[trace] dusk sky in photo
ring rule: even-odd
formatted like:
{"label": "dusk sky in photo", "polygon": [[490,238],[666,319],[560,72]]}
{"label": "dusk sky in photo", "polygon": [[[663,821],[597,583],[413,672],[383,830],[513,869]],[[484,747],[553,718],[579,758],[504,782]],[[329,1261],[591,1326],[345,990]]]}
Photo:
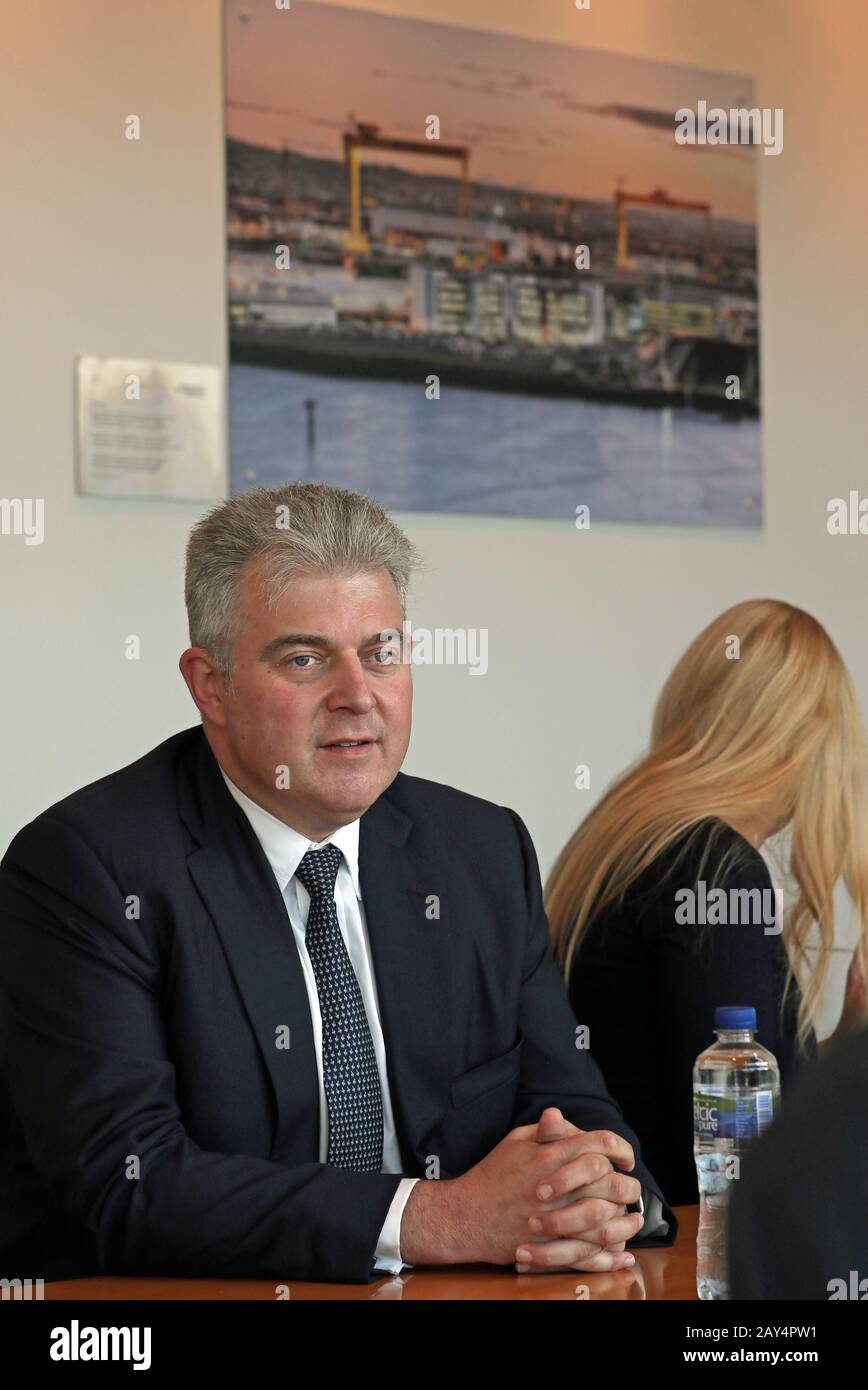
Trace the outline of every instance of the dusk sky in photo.
{"label": "dusk sky in photo", "polygon": [[[290,11],[277,11],[271,0],[230,0],[226,7],[227,69],[226,135],[279,150],[283,143],[304,154],[342,159],[341,137],[350,116],[379,126],[385,135],[424,139],[426,116],[438,115],[442,141],[470,145],[470,179],[570,197],[610,198],[619,176],[631,192],[665,188],[672,196],[711,202],[714,216],[755,220],[754,162],[761,152],[739,146],[678,147],[674,139],[676,109],[705,103],[725,108],[754,105],[753,79],[457,27],[293,0]],[[394,155],[365,153],[365,162],[379,160],[431,175],[431,162]]]}

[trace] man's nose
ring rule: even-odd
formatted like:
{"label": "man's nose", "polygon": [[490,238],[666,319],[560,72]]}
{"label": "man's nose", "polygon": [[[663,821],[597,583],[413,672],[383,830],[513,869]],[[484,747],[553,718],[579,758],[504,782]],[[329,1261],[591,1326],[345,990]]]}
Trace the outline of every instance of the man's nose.
{"label": "man's nose", "polygon": [[359,713],[365,713],[375,706],[375,700],[368,683],[367,675],[357,656],[353,655],[340,659],[335,665],[332,685],[328,697],[329,708],[347,708]]}

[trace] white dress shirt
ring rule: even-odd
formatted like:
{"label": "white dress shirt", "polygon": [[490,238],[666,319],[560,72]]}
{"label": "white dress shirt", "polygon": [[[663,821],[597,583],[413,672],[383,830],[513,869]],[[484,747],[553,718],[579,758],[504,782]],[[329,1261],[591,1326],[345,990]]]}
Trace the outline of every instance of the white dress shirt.
{"label": "white dress shirt", "polygon": [[[328,1115],[323,1076],[321,1013],[315,975],[305,944],[306,925],[310,901],[309,893],[295,874],[305,853],[331,842],[343,852],[335,884],[335,900],[339,925],[360,990],[372,1038],[381,1090],[383,1114],[383,1173],[400,1173],[402,1167],[388,1085],[384,1042],[358,872],[359,819],[340,828],[321,842],[312,842],[269,813],[236,787],[220,767],[227,788],[246,815],[274,873],[285,904],[301,963],[309,1002],[318,1073],[320,1115],[319,1162],[326,1163],[328,1150]],[[399,1184],[377,1242],[374,1268],[396,1274],[404,1266],[400,1253],[400,1225],[405,1205],[417,1179],[405,1178]]]}

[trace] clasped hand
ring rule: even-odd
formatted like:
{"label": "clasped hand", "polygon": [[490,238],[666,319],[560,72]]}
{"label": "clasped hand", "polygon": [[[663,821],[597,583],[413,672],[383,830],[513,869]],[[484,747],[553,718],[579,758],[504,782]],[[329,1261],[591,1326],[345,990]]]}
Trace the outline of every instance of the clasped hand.
{"label": "clasped hand", "polygon": [[639,1213],[625,1214],[625,1207],[640,1200],[641,1185],[637,1179],[614,1171],[614,1163],[629,1171],[634,1165],[633,1150],[627,1141],[610,1131],[583,1132],[566,1119],[556,1107],[545,1110],[536,1128],[536,1143],[549,1145],[559,1166],[535,1190],[541,1206],[527,1220],[531,1238],[516,1250],[516,1267],[519,1272],[560,1269],[592,1271],[629,1267],[636,1262],[633,1255],[625,1251],[625,1243],[641,1230],[645,1218]]}

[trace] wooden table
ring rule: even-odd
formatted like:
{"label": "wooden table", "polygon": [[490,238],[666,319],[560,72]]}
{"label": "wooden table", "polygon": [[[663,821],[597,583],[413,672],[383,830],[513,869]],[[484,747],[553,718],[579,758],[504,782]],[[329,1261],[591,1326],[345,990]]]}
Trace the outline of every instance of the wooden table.
{"label": "wooden table", "polygon": [[[390,1300],[490,1300],[494,1301],[561,1300],[696,1300],[696,1235],[699,1206],[675,1208],[680,1227],[674,1247],[635,1251],[636,1266],[612,1273],[590,1273],[517,1275],[512,1269],[483,1266],[464,1266],[411,1270],[367,1285],[286,1281],[292,1301],[327,1300],[385,1301]],[[275,1300],[277,1281],[206,1279],[99,1277],[45,1283],[45,1300]]]}

